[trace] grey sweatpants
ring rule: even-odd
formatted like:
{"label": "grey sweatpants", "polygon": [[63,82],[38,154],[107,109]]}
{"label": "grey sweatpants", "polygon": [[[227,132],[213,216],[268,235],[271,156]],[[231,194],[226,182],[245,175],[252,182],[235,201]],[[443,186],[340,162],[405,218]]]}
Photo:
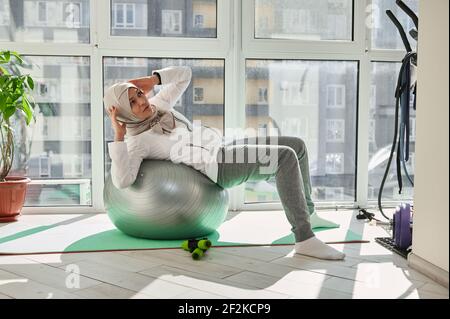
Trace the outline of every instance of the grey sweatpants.
{"label": "grey sweatpants", "polygon": [[218,177],[217,184],[224,188],[230,188],[241,184],[247,181],[255,181],[268,180],[274,176],[276,180],[277,190],[287,218],[290,223],[297,242],[303,241],[314,236],[308,216],[314,212],[314,205],[311,199],[311,186],[307,148],[303,140],[297,137],[283,136],[268,137],[248,138],[233,141],[221,148],[218,153]]}

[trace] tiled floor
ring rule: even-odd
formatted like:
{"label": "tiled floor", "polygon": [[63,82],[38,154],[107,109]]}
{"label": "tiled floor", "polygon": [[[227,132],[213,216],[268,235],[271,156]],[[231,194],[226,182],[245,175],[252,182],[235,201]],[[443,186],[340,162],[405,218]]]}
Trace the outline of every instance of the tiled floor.
{"label": "tiled floor", "polygon": [[[332,245],[347,254],[346,261],[326,261],[294,254],[291,246],[232,247],[213,247],[201,261],[192,260],[188,253],[180,249],[86,253],[26,255],[16,256],[0,256],[0,298],[187,298],[247,298],[264,299],[289,298],[449,298],[448,290],[425,276],[409,268],[406,260],[373,242],[366,244]],[[366,235],[376,230],[378,226],[363,225]]]}

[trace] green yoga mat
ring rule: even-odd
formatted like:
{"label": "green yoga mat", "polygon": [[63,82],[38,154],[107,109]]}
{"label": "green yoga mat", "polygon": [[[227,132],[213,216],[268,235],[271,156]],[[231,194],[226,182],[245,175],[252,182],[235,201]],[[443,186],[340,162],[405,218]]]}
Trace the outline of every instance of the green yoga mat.
{"label": "green yoga mat", "polygon": [[[182,240],[154,240],[131,237],[116,229],[105,214],[97,214],[95,215],[79,215],[75,216],[57,215],[53,223],[51,216],[47,215],[44,221],[37,216],[22,216],[21,221],[0,228],[0,255],[17,254],[60,253],[100,251],[180,248]],[[295,240],[283,212],[243,212],[228,220],[216,231],[207,236],[215,247],[240,246],[281,245],[293,244]],[[317,228],[313,230],[318,238],[326,242],[340,243],[345,242],[364,242],[360,233],[341,224],[341,227],[332,229]],[[251,227],[248,225],[258,225],[259,222],[261,227]],[[345,220],[340,215],[343,224]],[[27,222],[20,225],[23,220]]]}

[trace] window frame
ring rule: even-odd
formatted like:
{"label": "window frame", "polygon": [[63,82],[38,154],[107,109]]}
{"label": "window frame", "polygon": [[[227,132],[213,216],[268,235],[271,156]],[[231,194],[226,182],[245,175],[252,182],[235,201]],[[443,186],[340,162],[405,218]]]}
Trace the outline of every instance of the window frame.
{"label": "window frame", "polygon": [[[243,1],[242,6],[243,12],[246,12],[245,17],[242,22],[243,35],[244,39],[243,44],[243,51],[258,52],[265,51],[273,53],[275,57],[279,55],[275,54],[279,52],[281,47],[283,52],[287,53],[310,52],[327,53],[332,46],[333,51],[339,53],[353,53],[357,51],[365,50],[365,43],[363,35],[365,31],[354,27],[360,25],[361,19],[364,20],[361,14],[365,9],[365,0],[353,0],[353,41],[347,41],[321,40],[320,41],[302,40],[267,39],[258,39],[254,37],[254,32],[255,18],[254,14],[255,10],[255,1]],[[276,45],[272,45],[275,41]]]}
{"label": "window frame", "polygon": [[[355,60],[359,62],[358,70],[357,125],[356,158],[356,185],[355,199],[353,203],[337,201],[333,203],[320,202],[315,205],[322,208],[338,208],[377,207],[377,200],[368,200],[369,176],[368,171],[369,155],[368,130],[370,109],[371,85],[371,62],[402,62],[405,52],[401,50],[371,48],[371,30],[367,26],[367,22],[370,17],[370,0],[354,0],[353,5],[353,42],[320,41],[320,42],[300,40],[258,39],[253,39],[254,11],[254,1],[247,1],[243,3],[242,8],[243,17],[242,22],[242,59],[241,68],[245,68],[245,59],[277,59],[334,60],[351,61]],[[236,208],[244,210],[283,209],[281,203],[261,203],[257,204],[241,204]],[[393,200],[384,200],[384,205],[392,207],[398,205],[399,201]],[[244,187],[239,188],[238,202],[244,203]],[[245,89],[240,89],[239,94],[245,97]],[[241,98],[240,104],[245,106],[245,100]],[[245,125],[245,119],[240,119],[241,125]],[[245,76],[242,80],[245,84]]]}
{"label": "window frame", "polygon": [[[318,203],[317,207],[323,208],[334,207],[351,208],[376,206],[376,201],[368,201],[368,172],[367,168],[369,160],[368,136],[370,89],[371,81],[371,62],[401,62],[405,52],[398,50],[371,49],[371,32],[366,26],[366,20],[369,14],[366,10],[370,0],[353,0],[353,41],[319,41],[264,39],[254,39],[254,0],[243,1],[237,0],[217,0],[217,38],[153,37],[143,37],[111,36],[111,1],[103,1],[91,0],[88,5],[90,13],[89,26],[90,43],[70,43],[63,45],[59,43],[39,43],[0,41],[3,46],[26,55],[65,56],[86,56],[90,58],[91,100],[91,122],[92,190],[91,206],[69,207],[24,207],[22,213],[27,214],[48,212],[63,213],[92,213],[105,212],[102,191],[105,177],[103,167],[105,154],[103,124],[99,125],[98,118],[104,118],[103,103],[103,57],[195,58],[217,58],[225,60],[225,114],[225,127],[245,127],[245,59],[268,59],[358,61],[358,102],[356,154],[357,162],[356,171],[357,181],[355,202]],[[242,185],[229,190],[231,210],[240,210],[282,209],[281,203],[246,204]],[[396,205],[399,201],[386,201],[385,205]]]}
{"label": "window frame", "polygon": [[[97,29],[97,37],[96,42],[100,48],[113,50],[116,54],[131,55],[138,55],[136,56],[150,55],[154,57],[181,57],[179,58],[190,57],[221,58],[226,56],[225,54],[230,48],[234,32],[233,23],[235,19],[231,13],[235,4],[236,0],[217,0],[217,5],[216,9],[217,17],[216,23],[217,29],[217,38],[201,38],[179,37],[172,36],[168,37],[163,37],[141,36],[137,37],[125,36],[115,36],[111,35],[112,17],[111,4],[111,0],[103,1],[95,1],[98,12],[109,12],[110,14],[103,14],[98,17],[99,21]],[[208,50],[201,50],[201,48],[208,48]],[[122,48],[132,48],[128,50]]]}

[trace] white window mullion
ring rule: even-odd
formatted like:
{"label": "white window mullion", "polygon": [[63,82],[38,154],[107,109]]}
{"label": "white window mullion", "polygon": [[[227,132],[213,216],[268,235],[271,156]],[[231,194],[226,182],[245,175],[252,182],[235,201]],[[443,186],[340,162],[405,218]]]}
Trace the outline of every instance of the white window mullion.
{"label": "white window mullion", "polygon": [[357,129],[357,144],[356,189],[356,199],[355,206],[360,207],[367,207],[368,195],[368,184],[369,174],[368,170],[369,156],[369,126],[370,102],[372,94],[370,53],[369,53],[371,33],[368,27],[369,15],[371,14],[370,7],[371,0],[360,1],[364,7],[360,7],[355,13],[355,29],[361,29],[360,37],[362,37],[361,41],[365,43],[365,50],[361,57],[359,64],[359,70],[358,77],[359,84]]}
{"label": "white window mullion", "polygon": [[91,138],[92,142],[91,144],[92,190],[92,209],[96,211],[100,211],[104,212],[103,194],[104,180],[105,180],[104,165],[105,152],[104,147],[103,95],[103,84],[101,80],[103,77],[103,60],[98,45],[102,33],[105,29],[105,25],[109,25],[110,14],[99,14],[102,12],[110,12],[109,1],[91,1],[91,43],[93,51],[90,57],[91,63]]}
{"label": "white window mullion", "polygon": [[[103,195],[104,179],[105,181],[104,164],[105,152],[104,147],[103,94],[103,83],[99,80],[91,80],[91,140],[92,176],[92,206],[94,210],[104,211]],[[103,65],[102,56],[98,50],[95,50],[91,58],[91,79],[103,79]]]}
{"label": "white window mullion", "polygon": [[99,14],[103,12],[111,12],[110,1],[91,1],[91,33],[93,36],[91,42],[93,49],[91,60],[91,136],[92,180],[92,210],[105,212],[103,200],[103,191],[105,176],[104,159],[105,159],[104,138],[103,103],[103,75],[103,54],[99,48],[99,44],[104,37],[106,31],[109,32],[110,20],[110,14]]}
{"label": "white window mullion", "polygon": [[[228,26],[224,31],[234,35],[230,40],[230,47],[225,64],[225,135],[227,132],[227,128],[245,127],[245,61],[242,55],[242,35],[241,31],[242,19],[242,9],[240,0],[232,0],[232,6],[229,12],[232,18]],[[230,199],[229,210],[239,210],[244,202],[244,195],[245,185],[240,185],[228,190]]]}
{"label": "white window mullion", "polygon": [[[98,48],[103,48],[110,37],[110,28],[113,22],[112,20],[111,13],[112,12],[111,1],[95,1],[95,10],[97,10],[95,27],[97,35],[97,40]],[[109,14],[99,14],[102,12],[106,12]]]}

